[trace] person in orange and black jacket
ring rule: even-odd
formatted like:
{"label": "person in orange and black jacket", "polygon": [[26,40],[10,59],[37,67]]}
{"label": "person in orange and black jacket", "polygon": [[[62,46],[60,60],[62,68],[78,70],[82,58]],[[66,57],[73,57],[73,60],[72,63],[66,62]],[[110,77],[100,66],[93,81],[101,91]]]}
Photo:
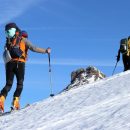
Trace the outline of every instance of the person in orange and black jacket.
{"label": "person in orange and black jacket", "polygon": [[19,99],[23,89],[24,76],[25,72],[25,64],[26,62],[28,49],[34,52],[46,54],[51,52],[51,49],[49,48],[46,49],[37,47],[32,44],[28,39],[28,33],[27,35],[26,31],[21,31],[15,23],[10,23],[5,26],[6,40],[6,44],[5,46],[9,51],[12,58],[7,64],[6,62],[6,83],[5,87],[1,90],[0,95],[0,110],[3,111],[4,111],[4,102],[7,96],[7,95],[11,88],[13,83],[14,77],[15,76],[16,76],[17,82],[17,86],[13,96],[13,100],[12,105],[14,109],[19,109],[20,107]]}

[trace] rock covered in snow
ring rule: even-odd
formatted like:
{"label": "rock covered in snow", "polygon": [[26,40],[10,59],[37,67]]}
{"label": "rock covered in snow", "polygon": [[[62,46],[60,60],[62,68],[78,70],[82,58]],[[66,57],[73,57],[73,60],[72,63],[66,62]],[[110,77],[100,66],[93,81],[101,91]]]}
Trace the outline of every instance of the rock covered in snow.
{"label": "rock covered in snow", "polygon": [[82,68],[78,69],[77,70],[72,72],[71,75],[71,83],[63,90],[65,91],[70,90],[72,88],[77,87],[81,85],[92,83],[99,80],[104,78],[106,77],[105,74],[104,74],[99,70],[95,67],[91,66],[87,67],[86,69]]}

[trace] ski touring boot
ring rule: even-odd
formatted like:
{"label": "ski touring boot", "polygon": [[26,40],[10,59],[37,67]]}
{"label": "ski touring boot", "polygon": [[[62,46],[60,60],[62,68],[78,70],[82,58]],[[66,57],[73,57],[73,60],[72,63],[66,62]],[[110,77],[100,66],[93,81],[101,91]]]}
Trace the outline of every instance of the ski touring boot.
{"label": "ski touring boot", "polygon": [[0,98],[0,113],[4,113],[4,105],[5,97],[1,95]]}
{"label": "ski touring boot", "polygon": [[20,109],[19,98],[20,97],[14,97],[13,100],[11,109],[12,111],[15,110],[19,110]]}

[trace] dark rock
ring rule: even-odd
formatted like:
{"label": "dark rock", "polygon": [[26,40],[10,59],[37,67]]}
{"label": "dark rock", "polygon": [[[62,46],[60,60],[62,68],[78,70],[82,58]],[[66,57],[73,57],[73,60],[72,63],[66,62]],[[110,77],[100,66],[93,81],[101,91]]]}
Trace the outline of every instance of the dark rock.
{"label": "dark rock", "polygon": [[82,68],[78,69],[77,70],[72,72],[71,75],[71,83],[62,91],[67,91],[73,88],[76,88],[81,86],[82,85],[92,83],[99,80],[104,78],[106,77],[105,74],[104,74],[99,70],[95,67],[91,66],[87,67],[86,69]]}

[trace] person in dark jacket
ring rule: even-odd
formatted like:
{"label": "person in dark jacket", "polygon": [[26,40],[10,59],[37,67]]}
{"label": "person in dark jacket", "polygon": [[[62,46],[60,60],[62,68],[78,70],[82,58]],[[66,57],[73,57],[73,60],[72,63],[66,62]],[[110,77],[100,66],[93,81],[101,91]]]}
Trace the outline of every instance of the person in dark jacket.
{"label": "person in dark jacket", "polygon": [[6,43],[5,47],[7,51],[8,49],[11,58],[10,61],[7,62],[5,66],[6,66],[6,83],[5,87],[1,90],[0,95],[0,110],[3,111],[4,111],[4,102],[7,96],[7,95],[11,88],[13,83],[14,77],[15,76],[16,76],[17,82],[17,86],[13,96],[13,100],[12,104],[13,108],[18,110],[20,107],[19,99],[23,89],[24,76],[25,72],[25,64],[27,59],[27,55],[28,49],[34,52],[46,54],[51,52],[51,49],[49,48],[46,49],[37,47],[32,44],[27,38],[28,38],[28,35],[26,31],[21,31],[15,23],[10,23],[5,26],[6,39]]}
{"label": "person in dark jacket", "polygon": [[[124,67],[124,71],[130,70],[130,35],[127,40],[126,38],[126,43],[127,43],[126,47],[126,49],[127,47],[126,52],[122,53],[122,59]],[[120,59],[121,48],[118,50],[117,61],[118,63]],[[124,40],[125,40],[125,39],[121,39]],[[120,40],[120,42],[121,42],[121,41]]]}

